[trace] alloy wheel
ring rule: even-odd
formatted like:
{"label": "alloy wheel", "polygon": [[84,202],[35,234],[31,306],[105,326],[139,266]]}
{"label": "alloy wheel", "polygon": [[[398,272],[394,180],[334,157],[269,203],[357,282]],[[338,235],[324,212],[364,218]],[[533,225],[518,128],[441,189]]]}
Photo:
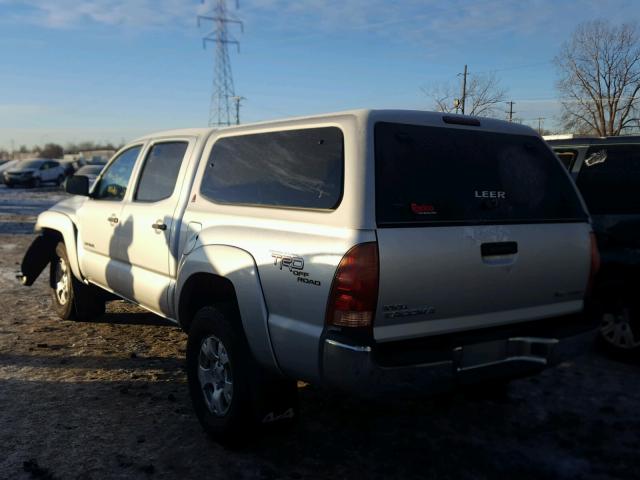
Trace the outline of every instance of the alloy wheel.
{"label": "alloy wheel", "polygon": [[69,300],[70,286],[70,278],[68,268],[66,263],[63,258],[59,258],[55,270],[55,295],[60,305],[66,305]]}
{"label": "alloy wheel", "polygon": [[631,349],[640,347],[640,326],[637,321],[634,321],[630,307],[625,306],[614,312],[607,312],[603,315],[600,329],[602,336],[607,342],[616,347],[622,349]]}
{"label": "alloy wheel", "polygon": [[198,361],[198,378],[200,383],[200,387],[207,407],[211,413],[218,416],[222,416],[226,415],[230,408],[233,397],[233,382],[231,364],[227,351],[223,343],[216,337],[212,335],[207,337],[202,341]]}

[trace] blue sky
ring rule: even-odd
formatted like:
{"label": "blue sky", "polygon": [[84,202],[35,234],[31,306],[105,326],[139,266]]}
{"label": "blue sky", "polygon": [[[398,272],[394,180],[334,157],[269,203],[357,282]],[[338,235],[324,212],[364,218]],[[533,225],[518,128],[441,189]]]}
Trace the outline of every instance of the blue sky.
{"label": "blue sky", "polygon": [[[296,0],[240,0],[240,8],[231,12],[245,23],[245,33],[232,28],[241,44],[240,54],[230,49],[237,94],[247,98],[242,109],[242,122],[355,108],[431,108],[433,103],[420,88],[454,81],[466,62],[471,73],[495,72],[515,103],[516,116],[532,124],[538,116],[546,117],[545,126],[553,126],[558,109],[553,58],[578,22],[604,18],[616,23],[640,18],[639,0],[473,0]],[[88,140],[120,142],[155,130],[207,125],[213,65],[213,50],[203,50],[200,38],[205,31],[196,27],[196,15],[208,9],[197,0],[0,0],[0,148],[24,145]]]}

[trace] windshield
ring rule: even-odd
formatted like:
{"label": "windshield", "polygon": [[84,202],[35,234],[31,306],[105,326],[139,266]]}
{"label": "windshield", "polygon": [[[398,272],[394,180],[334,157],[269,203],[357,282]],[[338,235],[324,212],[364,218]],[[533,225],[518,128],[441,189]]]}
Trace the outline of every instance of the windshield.
{"label": "windshield", "polygon": [[44,161],[40,160],[28,160],[30,161],[25,161],[18,165],[19,168],[28,169],[37,169],[41,167],[43,165]]}
{"label": "windshield", "polygon": [[376,213],[379,227],[400,224],[468,224],[499,223],[532,223],[546,221],[585,221],[587,217],[566,171],[542,140],[534,136],[503,134],[463,128],[449,128],[383,123],[378,123],[375,128],[376,180]]}
{"label": "windshield", "polygon": [[96,176],[99,175],[103,167],[101,166],[84,166],[77,170],[76,175],[92,175]]}

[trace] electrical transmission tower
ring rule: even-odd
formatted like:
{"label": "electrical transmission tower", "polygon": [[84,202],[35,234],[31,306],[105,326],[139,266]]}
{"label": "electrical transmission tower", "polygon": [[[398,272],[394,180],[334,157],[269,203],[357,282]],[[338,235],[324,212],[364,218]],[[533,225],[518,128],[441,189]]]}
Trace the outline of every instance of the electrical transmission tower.
{"label": "electrical transmission tower", "polygon": [[[240,45],[228,32],[228,24],[238,24],[243,32],[243,23],[235,18],[230,18],[227,9],[226,0],[214,0],[212,15],[198,15],[198,27],[203,20],[213,22],[214,29],[203,37],[203,48],[206,48],[207,42],[212,42],[215,46],[214,74],[209,116],[209,126],[226,126],[231,125],[234,116],[233,99],[236,98],[228,49],[228,44],[236,44],[239,53]],[[239,8],[238,1],[236,1],[236,8]],[[207,0],[202,0],[203,4]]]}

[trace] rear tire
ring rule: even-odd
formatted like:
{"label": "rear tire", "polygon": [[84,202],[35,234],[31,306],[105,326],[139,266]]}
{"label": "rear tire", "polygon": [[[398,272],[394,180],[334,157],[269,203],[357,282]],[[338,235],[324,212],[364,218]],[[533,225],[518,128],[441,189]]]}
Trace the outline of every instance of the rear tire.
{"label": "rear tire", "polygon": [[628,361],[640,361],[640,305],[627,294],[609,296],[603,301],[599,312],[601,320],[599,342],[601,348],[610,356],[619,360]]}
{"label": "rear tire", "polygon": [[198,310],[190,327],[187,348],[187,371],[190,394],[195,412],[206,433],[214,440],[228,447],[239,447],[249,442],[260,425],[274,423],[291,423],[298,415],[297,382],[273,375],[260,367],[253,357],[241,328],[233,320],[233,314],[215,307],[208,306]]}
{"label": "rear tire", "polygon": [[70,265],[65,244],[61,242],[56,246],[55,253],[51,261],[50,274],[50,284],[52,288],[52,299],[53,307],[59,317],[64,320],[74,320],[87,321],[92,320],[104,314],[105,308],[105,302],[101,293],[96,287],[84,284],[75,278]]}

